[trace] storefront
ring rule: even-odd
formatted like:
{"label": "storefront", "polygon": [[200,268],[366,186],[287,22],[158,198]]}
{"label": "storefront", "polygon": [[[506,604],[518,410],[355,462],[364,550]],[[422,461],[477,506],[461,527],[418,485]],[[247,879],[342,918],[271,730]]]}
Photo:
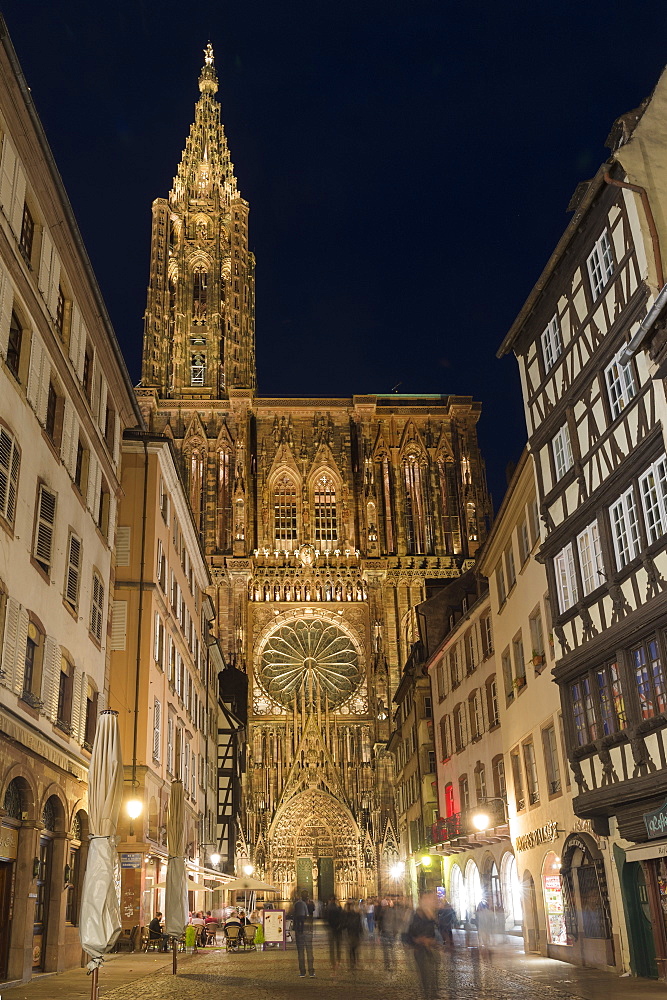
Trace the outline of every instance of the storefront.
{"label": "storefront", "polygon": [[[652,842],[637,845],[626,850],[621,878],[633,969],[639,975],[667,978],[667,839],[657,839]],[[660,811],[667,812],[667,802]]]}

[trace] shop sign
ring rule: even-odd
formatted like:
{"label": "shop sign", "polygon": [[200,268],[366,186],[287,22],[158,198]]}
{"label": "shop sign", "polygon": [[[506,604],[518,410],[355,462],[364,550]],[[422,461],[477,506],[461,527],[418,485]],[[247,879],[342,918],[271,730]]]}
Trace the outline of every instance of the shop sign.
{"label": "shop sign", "polygon": [[545,843],[555,841],[558,837],[559,833],[557,821],[551,821],[543,826],[524,835],[517,837],[514,849],[518,852],[526,851]]}
{"label": "shop sign", "polygon": [[664,837],[667,830],[667,799],[664,804],[657,810],[643,814],[644,821],[649,839]]}
{"label": "shop sign", "polygon": [[18,830],[14,828],[2,826],[0,829],[0,858],[7,860],[14,860],[17,858],[18,836]]}
{"label": "shop sign", "polygon": [[123,869],[140,869],[142,866],[142,853],[120,853],[121,862],[120,867]]}

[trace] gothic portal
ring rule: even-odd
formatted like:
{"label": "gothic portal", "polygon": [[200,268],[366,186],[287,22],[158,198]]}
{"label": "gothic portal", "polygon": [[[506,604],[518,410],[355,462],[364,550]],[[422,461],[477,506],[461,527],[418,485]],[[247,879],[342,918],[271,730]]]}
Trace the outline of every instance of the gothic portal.
{"label": "gothic portal", "polygon": [[254,339],[254,259],[247,246],[248,206],[239,193],[221,120],[212,48],[208,45],[199,81],[201,95],[169,198],[154,202],[150,274],[139,401],[150,429],[170,435],[180,455],[195,518],[211,568],[220,640],[227,657],[248,675],[247,765],[239,816],[236,860],[250,858],[259,874],[280,887],[285,898],[303,886],[322,898],[334,892],[341,898],[381,891],[397,849],[393,815],[392,761],[385,749],[401,667],[417,637],[413,607],[466,568],[486,534],[490,509],[476,435],[480,407],[470,397],[450,395],[359,395],[348,398],[266,398],[256,394]]}

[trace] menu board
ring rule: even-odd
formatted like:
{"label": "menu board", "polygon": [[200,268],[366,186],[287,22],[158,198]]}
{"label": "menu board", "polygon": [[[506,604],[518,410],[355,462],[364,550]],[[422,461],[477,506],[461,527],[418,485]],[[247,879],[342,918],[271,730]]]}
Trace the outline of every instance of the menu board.
{"label": "menu board", "polygon": [[280,947],[285,948],[285,933],[286,923],[284,910],[264,910],[264,935],[266,944],[278,944]]}
{"label": "menu board", "polygon": [[545,875],[543,881],[549,938],[550,943],[567,945],[567,934],[564,916],[564,910],[562,886],[562,880],[560,875]]}

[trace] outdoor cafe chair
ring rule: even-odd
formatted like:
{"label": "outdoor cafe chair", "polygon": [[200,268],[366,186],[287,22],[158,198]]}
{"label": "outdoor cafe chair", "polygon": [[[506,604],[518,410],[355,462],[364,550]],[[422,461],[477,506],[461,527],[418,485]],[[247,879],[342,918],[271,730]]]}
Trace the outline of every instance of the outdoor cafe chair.
{"label": "outdoor cafe chair", "polygon": [[232,924],[225,927],[224,931],[226,943],[226,949],[228,952],[233,951],[238,951],[240,944],[242,943],[241,934],[242,927],[239,925]]}

